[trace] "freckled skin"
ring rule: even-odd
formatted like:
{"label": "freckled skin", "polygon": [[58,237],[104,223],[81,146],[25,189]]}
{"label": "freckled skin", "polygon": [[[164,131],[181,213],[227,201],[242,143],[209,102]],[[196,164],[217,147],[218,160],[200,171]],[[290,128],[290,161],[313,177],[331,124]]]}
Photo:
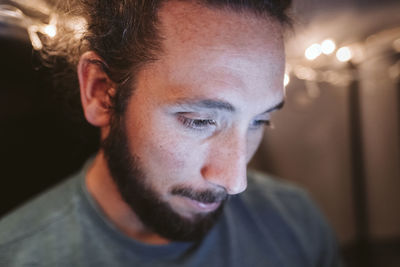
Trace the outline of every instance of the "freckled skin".
{"label": "freckled skin", "polygon": [[[265,111],[275,106],[283,100],[284,50],[280,24],[269,18],[259,18],[245,12],[239,14],[226,10],[212,9],[182,1],[168,1],[159,12],[161,37],[163,37],[163,51],[158,60],[148,65],[138,73],[136,88],[129,102],[125,117],[125,122],[130,152],[138,159],[140,166],[153,190],[178,213],[190,217],[196,213],[181,197],[171,194],[171,188],[179,185],[196,190],[225,190],[230,194],[237,194],[246,189],[246,170],[247,164],[257,149],[263,135],[263,127],[251,129],[250,125]],[[140,225],[131,210],[116,196],[113,201],[104,201],[119,193],[110,186],[100,193],[96,193],[100,179],[111,180],[108,173],[106,177],[88,179],[88,187],[107,213],[116,224],[131,236],[137,238],[146,228]],[[230,103],[235,108],[235,112],[227,112],[203,110],[179,110],[178,99],[214,99]],[[179,120],[179,112],[187,112],[192,119],[214,119],[217,124],[206,126],[200,130],[187,127]],[[100,153],[88,176],[93,177],[100,176],[106,165]],[[158,242],[154,235],[141,240],[147,242]],[[103,127],[102,136],[106,135],[108,128]],[[115,204],[121,207],[116,215]],[[127,218],[122,221],[118,218]]]}
{"label": "freckled skin", "polygon": [[[140,159],[142,167],[153,180],[153,186],[164,196],[164,200],[180,202],[167,193],[170,186],[178,184],[190,185],[195,188],[204,189],[212,187],[222,187],[232,194],[237,194],[245,189],[246,179],[246,166],[257,148],[262,136],[262,130],[249,134],[248,125],[255,116],[282,100],[283,96],[283,81],[284,58],[283,47],[279,23],[265,19],[255,19],[248,15],[243,15],[200,7],[193,9],[193,5],[179,2],[178,8],[173,2],[166,4],[160,13],[161,33],[164,38],[164,51],[159,60],[139,73],[137,87],[128,107],[126,120],[131,149]],[[174,116],[172,116],[163,108],[177,99],[188,98],[205,97],[221,99],[231,103],[239,111],[228,119],[231,124],[206,138],[195,133],[187,133]]]}

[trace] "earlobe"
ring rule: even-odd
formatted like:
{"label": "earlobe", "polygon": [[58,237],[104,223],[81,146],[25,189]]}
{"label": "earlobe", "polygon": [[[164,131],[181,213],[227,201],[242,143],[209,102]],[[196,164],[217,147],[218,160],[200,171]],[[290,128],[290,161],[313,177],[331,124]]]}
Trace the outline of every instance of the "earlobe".
{"label": "earlobe", "polygon": [[115,84],[110,79],[102,67],[103,61],[94,51],[90,51],[83,54],[80,59],[77,69],[79,81],[81,101],[86,119],[91,124],[98,127],[104,127],[109,125],[111,114],[111,96],[113,96],[115,92]]}

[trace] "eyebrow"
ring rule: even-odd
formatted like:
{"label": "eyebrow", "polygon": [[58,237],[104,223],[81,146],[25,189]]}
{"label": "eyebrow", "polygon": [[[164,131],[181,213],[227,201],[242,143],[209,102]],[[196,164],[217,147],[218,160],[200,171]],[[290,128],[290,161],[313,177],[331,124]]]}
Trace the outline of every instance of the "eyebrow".
{"label": "eyebrow", "polygon": [[195,107],[199,108],[214,109],[227,111],[233,113],[236,111],[235,107],[231,104],[227,102],[219,100],[208,99],[200,100],[188,100],[186,99],[182,101],[177,101],[178,105],[185,106]]}
{"label": "eyebrow", "polygon": [[[219,100],[208,99],[200,100],[190,100],[184,99],[186,100],[178,101],[177,104],[183,106],[187,106],[200,108],[213,109],[221,110],[226,111],[233,113],[237,111],[236,110],[235,107],[231,104],[227,102]],[[284,101],[281,101],[281,102],[269,109],[261,113],[262,114],[270,113],[270,112],[281,109],[284,105]]]}
{"label": "eyebrow", "polygon": [[283,99],[281,102],[269,109],[262,113],[263,114],[273,112],[273,111],[282,109],[285,103],[285,102]]}

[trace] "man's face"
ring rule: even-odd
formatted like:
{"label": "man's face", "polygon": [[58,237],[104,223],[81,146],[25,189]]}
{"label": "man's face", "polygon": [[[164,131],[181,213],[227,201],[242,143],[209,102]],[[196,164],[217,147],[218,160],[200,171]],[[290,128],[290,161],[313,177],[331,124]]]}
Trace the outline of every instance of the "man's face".
{"label": "man's face", "polygon": [[[227,195],[237,194],[246,189],[246,167],[261,141],[264,122],[269,120],[271,111],[283,101],[284,50],[280,27],[277,22],[255,17],[250,13],[238,13],[206,8],[183,2],[168,2],[160,11],[160,32],[163,39],[163,51],[157,61],[144,67],[136,77],[137,82],[125,114],[118,125],[111,129],[105,150],[111,172],[124,198],[145,224],[160,234],[171,239],[190,239],[200,234],[183,234],[178,231],[205,232],[211,227]],[[144,214],[150,209],[157,211],[149,215]],[[177,228],[169,234],[169,226]]]}

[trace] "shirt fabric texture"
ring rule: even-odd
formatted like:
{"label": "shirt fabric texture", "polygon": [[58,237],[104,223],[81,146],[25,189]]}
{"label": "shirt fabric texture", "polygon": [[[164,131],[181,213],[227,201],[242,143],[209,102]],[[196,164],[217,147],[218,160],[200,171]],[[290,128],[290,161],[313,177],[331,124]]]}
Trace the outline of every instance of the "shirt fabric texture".
{"label": "shirt fabric texture", "polygon": [[317,209],[304,191],[292,185],[256,172],[249,173],[247,190],[239,195],[232,196],[226,204],[222,215],[217,223],[201,242],[175,242],[165,245],[149,245],[131,239],[118,230],[105,215],[87,190],[84,177],[86,172],[85,167],[82,171],[0,220],[0,266],[15,267],[27,266],[64,267],[95,266],[120,267],[129,266],[179,266],[254,267],[258,266],[273,267],[333,267],[340,266],[335,242],[331,230]]}

